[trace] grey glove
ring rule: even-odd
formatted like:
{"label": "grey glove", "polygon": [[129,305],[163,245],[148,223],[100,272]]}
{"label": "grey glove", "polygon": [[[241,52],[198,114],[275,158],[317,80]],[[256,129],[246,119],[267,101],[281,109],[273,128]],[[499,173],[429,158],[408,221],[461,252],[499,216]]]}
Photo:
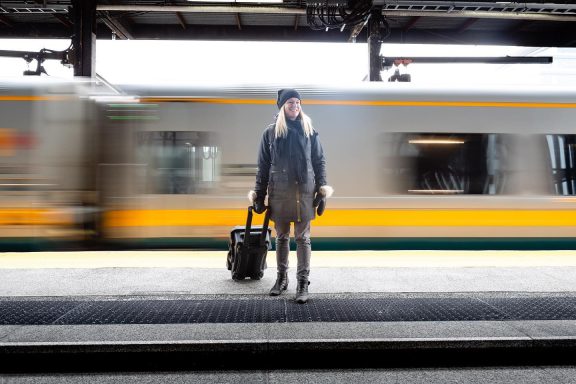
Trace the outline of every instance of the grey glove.
{"label": "grey glove", "polygon": [[250,190],[248,194],[248,198],[249,200],[252,204],[254,211],[258,214],[259,214],[263,213],[266,209],[266,207],[264,203],[265,195],[260,195],[256,192],[254,190]]}
{"label": "grey glove", "polygon": [[325,209],[326,205],[326,201],[333,193],[333,187],[325,185],[319,188],[315,196],[313,203],[314,207],[316,207],[316,212],[318,216],[322,215]]}
{"label": "grey glove", "polygon": [[313,201],[313,205],[316,209],[316,211],[317,215],[321,216],[324,211],[325,208],[326,200],[324,196],[318,192],[317,192]]}
{"label": "grey glove", "polygon": [[324,212],[326,205],[326,199],[324,198],[322,198],[319,203],[316,211],[318,216],[321,216]]}
{"label": "grey glove", "polygon": [[266,209],[266,207],[264,203],[264,198],[256,198],[254,201],[253,205],[254,211],[258,214],[262,214]]}

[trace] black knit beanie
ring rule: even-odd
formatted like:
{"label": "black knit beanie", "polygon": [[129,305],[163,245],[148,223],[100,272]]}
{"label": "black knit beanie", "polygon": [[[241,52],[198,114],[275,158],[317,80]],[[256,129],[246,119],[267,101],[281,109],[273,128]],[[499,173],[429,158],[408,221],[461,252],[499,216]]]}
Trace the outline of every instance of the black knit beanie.
{"label": "black knit beanie", "polygon": [[288,99],[295,97],[301,100],[300,94],[294,89],[282,89],[278,91],[277,105],[280,109]]}

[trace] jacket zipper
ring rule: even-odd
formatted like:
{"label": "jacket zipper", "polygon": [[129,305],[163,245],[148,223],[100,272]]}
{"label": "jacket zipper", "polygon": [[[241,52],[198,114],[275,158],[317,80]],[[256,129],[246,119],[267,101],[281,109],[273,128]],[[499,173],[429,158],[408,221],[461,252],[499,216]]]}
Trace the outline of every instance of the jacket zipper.
{"label": "jacket zipper", "polygon": [[301,222],[301,211],[300,194],[300,190],[298,182],[294,182],[296,183],[296,190],[297,214],[297,218],[298,222]]}

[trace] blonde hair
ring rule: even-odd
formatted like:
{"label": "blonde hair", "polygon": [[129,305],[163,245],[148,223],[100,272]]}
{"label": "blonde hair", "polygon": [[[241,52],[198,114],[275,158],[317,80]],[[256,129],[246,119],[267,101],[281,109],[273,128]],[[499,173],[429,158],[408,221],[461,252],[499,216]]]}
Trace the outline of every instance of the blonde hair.
{"label": "blonde hair", "polygon": [[[284,109],[283,105],[278,114],[275,125],[275,138],[282,137],[286,137],[288,131]],[[310,117],[304,113],[301,108],[298,118],[301,119],[303,131],[306,137],[309,138],[313,134],[314,130]]]}

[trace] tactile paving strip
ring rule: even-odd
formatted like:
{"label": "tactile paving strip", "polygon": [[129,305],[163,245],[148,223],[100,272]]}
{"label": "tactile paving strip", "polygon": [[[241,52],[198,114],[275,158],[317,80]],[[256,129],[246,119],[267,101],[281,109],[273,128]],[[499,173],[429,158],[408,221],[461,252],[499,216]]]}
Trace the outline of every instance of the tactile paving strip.
{"label": "tactile paving strip", "polygon": [[344,322],[348,321],[357,322],[384,321],[463,321],[486,320],[502,320],[507,319],[506,315],[492,306],[475,299],[465,298],[393,299],[346,299],[316,300],[310,301],[307,305],[289,304],[288,317],[287,321],[294,322],[320,321],[325,322]]}
{"label": "tactile paving strip", "polygon": [[100,301],[87,303],[74,309],[64,316],[60,317],[54,324],[159,324],[166,323],[170,324],[183,323],[261,323],[274,322],[284,318],[284,303],[280,301],[248,300],[137,300],[135,301]]}
{"label": "tactile paving strip", "polygon": [[540,298],[525,298],[513,300],[498,298],[489,298],[482,300],[497,309],[504,311],[510,319],[535,320],[565,320],[576,319],[576,298],[549,297],[544,300]]}
{"label": "tactile paving strip", "polygon": [[54,324],[60,318],[82,304],[81,302],[71,301],[0,301],[0,324],[4,325],[49,324]]}
{"label": "tactile paving strip", "polygon": [[259,323],[282,322],[384,322],[407,321],[470,321],[493,320],[576,320],[576,297],[555,297],[503,298],[499,297],[467,298],[350,298],[341,299],[314,298],[304,305],[294,303],[291,299],[281,298],[277,300],[263,299],[133,300],[66,301],[58,300],[0,300],[0,325],[35,325],[110,324],[165,324],[188,323]]}

